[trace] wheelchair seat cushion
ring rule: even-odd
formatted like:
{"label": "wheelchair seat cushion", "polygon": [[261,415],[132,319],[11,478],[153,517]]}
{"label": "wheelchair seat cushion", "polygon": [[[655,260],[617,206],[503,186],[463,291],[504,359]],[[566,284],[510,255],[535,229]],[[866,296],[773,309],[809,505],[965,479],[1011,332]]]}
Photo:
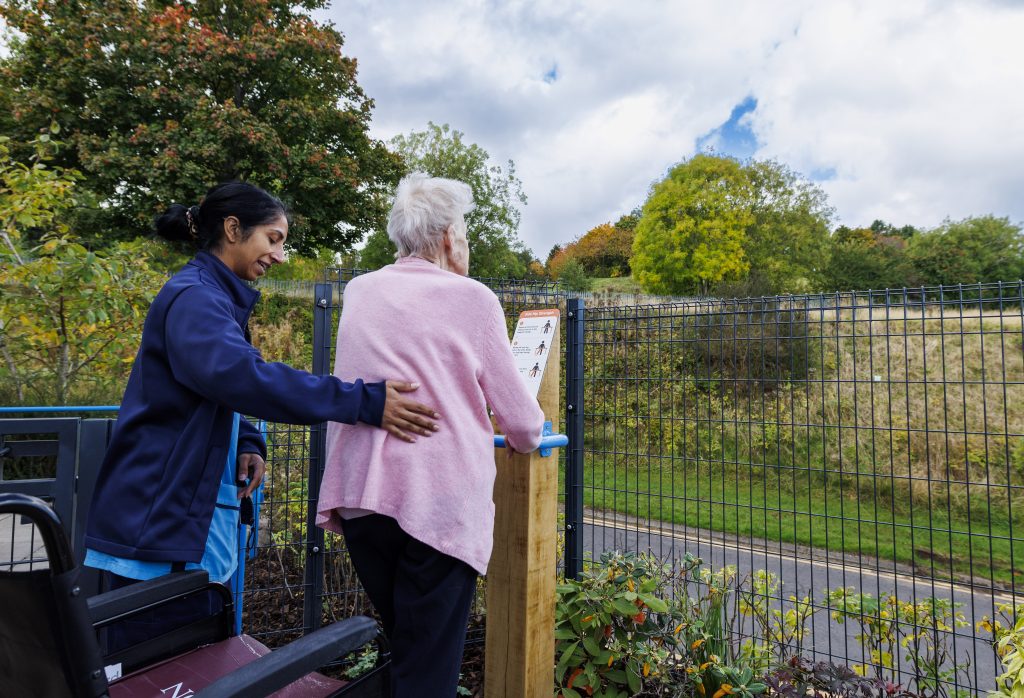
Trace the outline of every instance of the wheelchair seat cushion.
{"label": "wheelchair seat cushion", "polygon": [[[271,652],[265,645],[246,635],[240,635],[190,651],[112,682],[110,686],[110,698],[150,698],[154,696],[188,696],[209,685],[221,677]],[[313,698],[333,695],[346,684],[317,673],[311,673],[271,695],[275,698]]]}

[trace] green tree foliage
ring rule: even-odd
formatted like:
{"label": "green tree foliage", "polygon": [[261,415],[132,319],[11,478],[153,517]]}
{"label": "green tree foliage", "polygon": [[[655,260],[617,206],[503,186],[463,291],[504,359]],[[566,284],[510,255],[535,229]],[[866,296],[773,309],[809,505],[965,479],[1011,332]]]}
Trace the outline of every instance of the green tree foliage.
{"label": "green tree foliage", "polygon": [[570,291],[586,291],[590,290],[592,283],[591,279],[586,275],[586,271],[581,263],[576,258],[569,258],[562,266],[558,278],[564,288]]}
{"label": "green tree foliage", "polygon": [[871,231],[879,235],[892,237],[897,236],[908,240],[920,231],[916,227],[909,225],[905,225],[901,227],[897,227],[880,219],[875,219],[869,227]]}
{"label": "green tree foliage", "polygon": [[[595,227],[577,240],[561,248],[549,258],[548,269],[551,275],[557,277],[562,273],[563,266],[571,259],[576,260],[589,275],[597,277],[616,277],[630,274],[629,262],[632,251],[634,235],[633,229],[605,223]],[[635,225],[635,221],[627,215],[619,220],[627,225]]]}
{"label": "green tree foliage", "polygon": [[69,235],[46,236],[25,263],[5,266],[0,275],[3,297],[0,301],[0,321],[7,335],[6,371],[16,391],[13,397],[46,403],[67,404],[70,398],[91,401],[104,394],[109,399],[120,393],[139,342],[145,312],[164,277],[146,266],[147,242],[141,241],[117,243],[100,252],[92,252]]}
{"label": "green tree foliage", "polygon": [[973,283],[1020,279],[1024,274],[1024,238],[1021,226],[1012,224],[1007,217],[986,216],[970,217],[955,222],[947,221],[935,229],[915,235],[909,241],[907,253],[914,275],[911,281],[914,285]]}
{"label": "green tree foliage", "polygon": [[536,280],[547,278],[547,272],[545,267],[539,260],[535,258],[531,250],[523,246],[516,253],[525,270],[524,278]]}
{"label": "green tree foliage", "polygon": [[[139,340],[144,313],[163,277],[147,265],[148,243],[118,243],[97,254],[79,243],[62,220],[73,205],[77,172],[47,166],[55,146],[42,136],[29,145],[35,154],[29,166],[12,160],[5,144],[0,143],[0,214],[6,246],[0,249],[0,390],[0,400],[7,402],[35,402],[65,404],[73,398],[90,401],[110,398],[119,393]],[[29,237],[42,237],[42,243],[29,248],[23,244]]]}
{"label": "green tree foliage", "polygon": [[901,287],[906,286],[913,273],[906,255],[907,239],[890,228],[873,224],[871,228],[851,228],[841,225],[831,236],[829,261],[824,270],[822,285],[827,290],[859,290]]}
{"label": "green tree foliage", "polygon": [[654,185],[636,229],[631,264],[634,276],[646,292],[661,294],[681,294],[707,291],[712,284],[741,277],[749,271],[751,266],[744,250],[748,229],[756,220],[750,209],[750,183],[740,163],[733,159],[699,154],[673,168],[664,180]]}
{"label": "green tree foliage", "polygon": [[654,186],[637,224],[632,263],[634,275],[646,291],[657,293],[701,293],[756,278],[760,291],[767,293],[804,290],[818,284],[823,261],[827,259],[828,225],[831,214],[823,192],[780,163],[772,161],[753,161],[743,164],[732,158],[700,154],[674,167],[665,179]]}
{"label": "green tree foliage", "polygon": [[67,232],[68,226],[63,220],[71,206],[71,191],[80,175],[77,171],[51,166],[48,161],[52,159],[60,143],[51,139],[51,134],[59,133],[59,128],[54,122],[47,132],[37,136],[23,149],[31,153],[28,163],[18,162],[11,154],[11,138],[0,135],[0,234],[6,247],[3,253],[10,254],[15,262],[22,263],[18,249],[23,237],[37,231],[52,230],[61,233]]}
{"label": "green tree foliage", "polygon": [[615,222],[614,226],[620,230],[635,231],[637,225],[642,214],[642,207],[638,206],[629,213],[622,216]]}
{"label": "green tree foliage", "polygon": [[7,107],[0,116],[0,131],[25,142],[53,120],[60,124],[69,145],[56,164],[80,170],[84,176],[73,228],[86,239],[131,239],[150,227],[152,219],[171,202],[195,202],[210,185],[228,179],[245,179],[281,195],[296,213],[289,244],[300,253],[313,254],[320,248],[344,249],[381,224],[385,211],[385,193],[397,180],[401,163],[383,144],[367,137],[372,104],[356,82],[356,60],[342,55],[342,35],[332,27],[315,22],[308,13],[327,4],[324,0],[241,0],[174,2],[155,0],[6,0],[0,7],[0,16],[13,30],[9,55],[0,62],[0,90]]}
{"label": "green tree foliage", "polygon": [[[358,266],[365,269],[378,269],[391,263],[395,260],[397,249],[387,236],[386,230],[380,229],[369,235],[363,248],[359,251]],[[476,261],[472,256],[471,251],[471,266]]]}
{"label": "green tree foliage", "polygon": [[[488,153],[478,145],[465,142],[463,133],[446,125],[439,126],[430,122],[426,130],[398,136],[390,141],[392,148],[404,159],[407,170],[424,172],[432,176],[455,179],[469,184],[473,191],[475,207],[466,217],[470,256],[470,274],[480,277],[524,277],[528,267],[522,254],[525,249],[518,237],[519,207],[527,202],[511,159],[505,169],[490,162]],[[369,268],[378,268],[393,261],[395,250],[382,227],[370,236],[360,258],[360,265]]]}
{"label": "green tree foliage", "polygon": [[748,228],[744,250],[752,271],[764,282],[768,293],[808,291],[818,286],[823,265],[827,260],[830,221],[832,213],[823,191],[782,164],[774,161],[752,161],[743,168],[750,180],[750,209],[755,221]]}
{"label": "green tree foliage", "polygon": [[831,236],[829,261],[823,275],[823,287],[829,290],[858,290],[920,286],[965,284],[1015,280],[1024,276],[1024,238],[1021,227],[1004,218],[987,215],[946,222],[936,228],[923,231],[908,225],[899,228],[880,220],[874,221],[869,228],[849,228],[841,225]]}

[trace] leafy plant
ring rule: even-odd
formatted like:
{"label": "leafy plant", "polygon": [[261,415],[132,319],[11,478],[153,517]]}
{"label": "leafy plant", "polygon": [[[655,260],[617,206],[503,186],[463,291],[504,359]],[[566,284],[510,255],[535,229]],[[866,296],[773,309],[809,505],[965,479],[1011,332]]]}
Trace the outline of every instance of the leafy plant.
{"label": "leafy plant", "polygon": [[987,630],[994,635],[994,647],[1005,671],[996,678],[996,690],[989,692],[989,698],[1024,698],[1024,613],[1020,612],[1021,607],[1003,603],[996,605],[1004,620],[984,618],[978,625],[979,630]]}
{"label": "leafy plant", "polygon": [[730,606],[730,602],[736,578],[736,567],[726,566],[716,571],[703,567],[703,560],[688,553],[681,560],[676,579],[676,599],[672,604],[678,609],[681,620],[677,629],[690,649],[692,659],[702,664],[709,661],[714,665],[722,659],[729,663],[736,657],[731,637],[735,619],[735,606]]}
{"label": "leafy plant", "polygon": [[680,619],[673,631],[685,649],[677,658],[677,665],[673,673],[673,681],[678,695],[696,695],[706,698],[721,698],[732,695],[753,696],[764,692],[767,687],[754,676],[760,670],[737,650],[734,634],[737,617],[734,590],[737,584],[736,568],[728,565],[716,571],[704,567],[702,559],[687,553],[680,562],[674,580],[674,596],[671,606]]}
{"label": "leafy plant", "polygon": [[352,680],[356,679],[372,670],[377,664],[379,653],[376,645],[368,645],[361,650],[353,663],[344,671],[344,675],[347,679]]}
{"label": "leafy plant", "polygon": [[750,577],[750,590],[739,589],[739,610],[742,615],[751,617],[760,633],[759,639],[749,638],[741,645],[741,653],[748,663],[763,670],[767,670],[773,661],[786,660],[792,655],[800,655],[810,631],[807,626],[816,610],[811,596],[798,597],[794,594],[788,597],[791,607],[784,610],[772,606],[771,600],[777,598],[782,583],[775,574],[762,570],[758,570]]}
{"label": "leafy plant", "polygon": [[874,677],[864,677],[848,667],[822,661],[813,664],[800,656],[793,656],[786,664],[768,675],[765,681],[773,696],[781,698],[873,698],[882,697],[901,698],[910,696],[898,686]]}
{"label": "leafy plant", "polygon": [[[949,687],[969,667],[969,660],[958,664],[950,663],[952,653],[949,644],[955,628],[969,625],[958,609],[960,604],[945,599],[929,597],[914,603],[899,600],[889,592],[882,592],[877,599],[870,594],[856,593],[850,587],[826,591],[826,597],[833,609],[832,616],[838,624],[850,620],[859,624],[861,632],[855,636],[866,652],[866,663],[852,666],[858,674],[865,675],[874,668],[875,677],[881,681],[896,681],[896,653],[900,647],[905,653],[904,658],[913,677],[917,695],[929,698],[944,698],[950,695]],[[958,695],[969,691],[956,690],[951,695]]]}
{"label": "leafy plant", "polygon": [[652,556],[610,552],[602,554],[598,564],[585,571],[579,580],[570,579],[557,587],[555,642],[556,646],[555,694],[567,698],[578,698],[581,694],[614,697],[634,695],[646,685],[663,681],[670,656],[677,643],[678,627],[674,633],[671,629],[680,619],[655,592],[668,575],[668,568]]}
{"label": "leafy plant", "polygon": [[[916,693],[924,698],[943,697],[949,695],[948,686],[956,682],[959,673],[965,672],[970,663],[970,658],[955,664],[948,639],[957,628],[970,625],[957,609],[962,605],[948,599],[933,597],[927,597],[916,602],[894,602],[899,622],[900,646],[906,652],[905,659],[913,669]],[[969,690],[955,690],[954,695],[971,695]]]}

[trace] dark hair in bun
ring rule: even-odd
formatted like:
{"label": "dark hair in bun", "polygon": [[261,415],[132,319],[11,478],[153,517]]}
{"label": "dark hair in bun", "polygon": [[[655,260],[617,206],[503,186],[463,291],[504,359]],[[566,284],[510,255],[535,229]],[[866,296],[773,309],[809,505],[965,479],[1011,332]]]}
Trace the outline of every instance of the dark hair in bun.
{"label": "dark hair in bun", "polygon": [[219,248],[223,238],[223,220],[231,216],[237,217],[242,227],[242,240],[248,238],[253,227],[268,223],[283,215],[288,218],[288,208],[278,199],[257,186],[243,182],[233,181],[219,184],[207,192],[200,205],[187,208],[179,204],[172,204],[166,212],[157,219],[155,224],[157,234],[170,241],[183,242],[198,249],[211,250]]}

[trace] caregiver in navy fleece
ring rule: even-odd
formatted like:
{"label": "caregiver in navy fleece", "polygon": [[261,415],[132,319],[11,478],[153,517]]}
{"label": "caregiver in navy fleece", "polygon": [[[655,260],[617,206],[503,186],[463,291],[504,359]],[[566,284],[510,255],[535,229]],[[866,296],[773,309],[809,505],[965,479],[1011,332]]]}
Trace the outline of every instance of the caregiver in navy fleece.
{"label": "caregiver in navy fleece", "polygon": [[289,224],[285,205],[266,192],[248,183],[228,182],[211,189],[198,207],[173,206],[156,221],[157,233],[168,240],[185,242],[197,251],[194,258],[167,282],[151,304],[112,438],[101,467],[89,515],[85,539],[87,564],[107,571],[115,587],[185,567],[208,567],[211,520],[224,488],[238,500],[254,492],[265,472],[266,446],[258,431],[239,414],[277,422],[311,424],[329,420],[351,424],[361,422],[406,443],[437,431],[435,410],[400,395],[419,386],[386,380],[344,382],[332,376],[317,376],[281,363],[266,363],[250,342],[248,318],[260,294],[243,282],[259,279],[273,265],[283,262]]}

